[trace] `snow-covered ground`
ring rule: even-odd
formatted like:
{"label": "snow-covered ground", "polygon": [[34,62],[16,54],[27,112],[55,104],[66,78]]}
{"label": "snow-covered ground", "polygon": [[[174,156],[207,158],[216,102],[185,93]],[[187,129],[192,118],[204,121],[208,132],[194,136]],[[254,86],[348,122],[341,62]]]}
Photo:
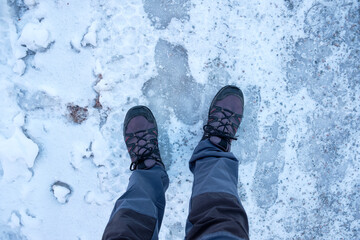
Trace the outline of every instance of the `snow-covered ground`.
{"label": "snow-covered ground", "polygon": [[250,235],[252,239],[360,239],[360,4],[358,0],[257,0],[251,1],[157,0],[0,0],[0,161],[0,239],[82,239],[100,239],[115,201],[126,190],[130,162],[122,137],[122,123],[128,108],[138,104],[148,105],[153,111],[160,127],[161,152],[170,177],[170,187],[166,194],[167,204],[160,239],[183,239],[192,179],[187,163],[195,146],[200,139],[210,100],[223,85],[234,84],[242,88],[245,95],[245,117],[240,130],[240,140],[233,144],[233,151],[240,160],[239,171],[239,193],[250,220]]}

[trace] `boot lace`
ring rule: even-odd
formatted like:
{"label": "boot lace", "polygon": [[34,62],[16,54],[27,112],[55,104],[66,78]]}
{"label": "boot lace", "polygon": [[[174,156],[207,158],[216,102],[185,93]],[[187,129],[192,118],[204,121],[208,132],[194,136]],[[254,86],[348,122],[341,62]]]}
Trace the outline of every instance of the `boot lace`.
{"label": "boot lace", "polygon": [[[208,124],[204,125],[203,130],[204,128],[205,137],[216,136],[221,138],[224,139],[229,142],[232,140],[237,140],[237,136],[236,138],[233,133],[235,133],[237,130],[240,124],[241,120],[243,116],[239,114],[237,114],[227,109],[218,106],[214,106],[210,112],[208,123]],[[218,123],[218,125],[214,126],[213,122],[214,123]],[[232,118],[233,120],[230,119]]]}
{"label": "boot lace", "polygon": [[[156,130],[152,129],[143,130],[133,133],[127,134],[125,141],[128,147],[130,154],[131,158],[135,158],[135,161],[132,161],[130,168],[131,172],[135,170],[139,164],[143,163],[146,159],[152,159],[159,163],[163,165],[161,159],[159,150],[157,146],[158,142],[157,141],[157,137]],[[144,144],[140,144],[141,140],[145,142]],[[132,142],[135,137],[137,141]],[[155,137],[148,137],[149,135]]]}

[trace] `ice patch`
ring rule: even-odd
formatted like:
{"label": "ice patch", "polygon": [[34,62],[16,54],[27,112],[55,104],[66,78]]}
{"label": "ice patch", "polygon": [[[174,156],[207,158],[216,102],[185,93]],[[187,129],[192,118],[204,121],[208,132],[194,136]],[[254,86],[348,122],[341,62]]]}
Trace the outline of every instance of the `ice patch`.
{"label": "ice patch", "polygon": [[260,90],[257,86],[251,85],[243,89],[242,89],[244,96],[245,103],[244,106],[244,117],[240,126],[238,133],[239,137],[238,141],[234,141],[233,144],[232,150],[242,163],[246,163],[256,161],[258,153],[259,130],[258,117],[258,113],[261,102]]}
{"label": "ice patch", "polygon": [[[144,94],[149,100],[150,108],[155,110],[158,116],[163,120],[168,119],[167,114],[166,107],[172,108],[177,117],[186,124],[193,124],[199,121],[199,108],[201,101],[200,94],[201,90],[201,86],[195,82],[191,75],[188,64],[188,57],[186,49],[179,45],[174,45],[164,40],[160,39],[157,44],[155,50],[155,61],[157,68],[158,76],[149,80],[144,84],[143,89]],[[163,109],[159,109],[160,106]]]}
{"label": "ice patch", "polygon": [[200,84],[196,83],[191,75],[188,63],[188,57],[186,49],[182,46],[172,44],[162,39],[160,39],[156,45],[155,50],[155,59],[158,75],[144,83],[142,90],[149,102],[149,107],[154,113],[159,124],[159,147],[166,166],[170,165],[172,159],[171,154],[173,148],[168,135],[168,124],[170,119],[170,115],[175,114],[176,118],[188,125],[196,124],[200,119],[201,113],[200,108],[202,99],[201,94],[204,90]]}
{"label": "ice patch", "polygon": [[[254,187],[255,195],[258,206],[262,208],[268,208],[272,206],[277,199],[278,195],[278,190],[279,174],[282,172],[284,164],[284,158],[280,152],[283,148],[286,137],[286,129],[280,125],[278,121],[274,121],[274,123],[270,126],[266,126],[265,133],[265,143],[261,147],[258,158],[255,174]],[[283,121],[284,121],[285,117],[277,117]]]}
{"label": "ice patch", "polygon": [[40,91],[30,92],[25,90],[19,89],[17,96],[17,101],[20,108],[25,111],[32,111],[49,109],[53,110],[59,103],[57,98],[52,96],[53,95],[48,93],[52,90],[45,87],[45,91],[41,90]]}
{"label": "ice patch", "polygon": [[346,33],[343,37],[344,37],[346,43],[350,46],[356,47],[360,48],[360,9],[358,6],[354,5],[349,11],[346,17],[345,25]]}
{"label": "ice patch", "polygon": [[340,66],[343,71],[347,76],[348,86],[352,89],[356,89],[358,92],[360,88],[360,46],[359,49],[356,49],[352,50],[344,62],[340,64]]}
{"label": "ice patch", "polygon": [[31,23],[27,23],[23,29],[20,37],[18,41],[22,45],[26,46],[29,50],[31,50],[35,52],[37,51],[41,51],[45,50],[49,46],[51,42],[50,35],[49,31],[43,27],[39,22],[39,24]]}
{"label": "ice patch", "polygon": [[144,0],[144,9],[155,28],[160,29],[165,29],[169,24],[172,18],[176,18],[182,20],[188,20],[189,18],[188,12],[190,8],[190,0],[176,0],[166,1],[148,0]]}
{"label": "ice patch", "polygon": [[[299,39],[295,44],[294,59],[287,63],[287,80],[289,81],[288,88],[290,92],[295,93],[304,86],[308,86],[308,88],[313,94],[317,99],[322,99],[323,87],[327,86],[331,86],[331,84],[323,84],[323,82],[317,79],[318,75],[321,70],[320,67],[324,65],[324,60],[332,54],[331,50],[328,46],[308,38],[303,39]],[[322,91],[320,94],[319,91]]]}

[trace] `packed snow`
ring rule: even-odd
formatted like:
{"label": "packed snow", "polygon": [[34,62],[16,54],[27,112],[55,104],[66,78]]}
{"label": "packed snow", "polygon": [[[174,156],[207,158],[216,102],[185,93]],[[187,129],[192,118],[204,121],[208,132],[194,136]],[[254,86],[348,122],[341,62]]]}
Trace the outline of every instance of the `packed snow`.
{"label": "packed snow", "polygon": [[70,1],[58,0],[0,0],[0,112],[0,239],[25,239],[29,240],[50,239],[100,239],[115,202],[126,189],[130,173],[130,161],[122,136],[123,120],[128,109],[139,104],[150,106],[157,120],[160,133],[160,150],[170,178],[170,186],[166,194],[167,204],[159,239],[183,239],[193,178],[188,168],[188,161],[202,134],[202,129],[211,99],[223,85],[234,84],[241,88],[245,96],[245,115],[239,133],[239,140],[233,143],[233,152],[239,159],[239,195],[250,219],[250,239],[360,239],[360,3],[356,0],[276,0],[234,1],[174,0],[170,1],[144,0],[117,1],[113,0]]}

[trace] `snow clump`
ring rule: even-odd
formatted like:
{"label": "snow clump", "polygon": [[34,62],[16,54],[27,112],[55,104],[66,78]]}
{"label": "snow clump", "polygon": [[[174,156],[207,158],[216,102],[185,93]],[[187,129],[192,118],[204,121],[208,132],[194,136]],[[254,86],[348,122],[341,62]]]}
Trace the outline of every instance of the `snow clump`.
{"label": "snow clump", "polygon": [[23,29],[21,35],[19,39],[20,44],[25,46],[30,50],[34,51],[34,52],[48,48],[51,42],[50,35],[49,31],[41,26],[40,24],[28,23],[27,23]]}

